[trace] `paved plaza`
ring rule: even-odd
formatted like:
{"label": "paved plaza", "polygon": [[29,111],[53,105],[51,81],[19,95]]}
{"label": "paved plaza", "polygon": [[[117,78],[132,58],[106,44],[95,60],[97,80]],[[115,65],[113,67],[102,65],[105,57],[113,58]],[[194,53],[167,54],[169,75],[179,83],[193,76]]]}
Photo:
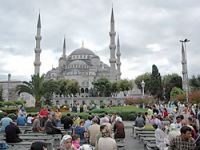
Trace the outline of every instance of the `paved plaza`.
{"label": "paved plaza", "polygon": [[133,122],[128,121],[124,121],[126,136],[125,140],[126,146],[126,150],[144,150],[144,146],[143,143],[139,143],[139,142],[138,140],[133,138],[132,135],[132,126]]}

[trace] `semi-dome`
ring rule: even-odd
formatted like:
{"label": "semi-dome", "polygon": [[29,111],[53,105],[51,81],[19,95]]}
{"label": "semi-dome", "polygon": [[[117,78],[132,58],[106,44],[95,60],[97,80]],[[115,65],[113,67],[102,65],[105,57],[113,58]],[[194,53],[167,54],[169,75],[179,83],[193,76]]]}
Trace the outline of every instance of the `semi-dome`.
{"label": "semi-dome", "polygon": [[77,49],[73,51],[70,55],[95,55],[92,51],[86,48],[82,48],[84,47]]}
{"label": "semi-dome", "polygon": [[76,60],[71,62],[70,61],[69,65],[85,65],[87,64],[83,61],[79,60]]}

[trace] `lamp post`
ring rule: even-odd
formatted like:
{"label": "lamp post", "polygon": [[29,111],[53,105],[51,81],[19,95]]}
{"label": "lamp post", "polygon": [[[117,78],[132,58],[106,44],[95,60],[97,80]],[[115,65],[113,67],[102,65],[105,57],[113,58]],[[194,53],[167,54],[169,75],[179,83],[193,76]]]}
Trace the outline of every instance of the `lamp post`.
{"label": "lamp post", "polygon": [[144,93],[145,83],[142,79],[141,85],[142,89],[142,98],[144,98]]}
{"label": "lamp post", "polygon": [[185,39],[184,40],[180,40],[180,41],[182,44],[182,67],[183,81],[182,80],[183,84],[182,82],[183,89],[186,93],[186,101],[188,104],[189,99],[189,95],[188,97],[189,93],[188,78],[187,62],[186,47],[186,43],[190,41],[191,40]]}

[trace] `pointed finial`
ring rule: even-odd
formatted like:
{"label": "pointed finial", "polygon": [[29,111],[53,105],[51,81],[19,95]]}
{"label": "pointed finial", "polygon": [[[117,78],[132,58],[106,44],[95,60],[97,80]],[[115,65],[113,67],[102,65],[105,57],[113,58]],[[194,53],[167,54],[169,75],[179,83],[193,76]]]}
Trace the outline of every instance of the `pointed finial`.
{"label": "pointed finial", "polygon": [[113,9],[113,5],[112,3],[112,7],[111,18],[111,22],[114,22],[114,14]]}
{"label": "pointed finial", "polygon": [[82,41],[82,48],[84,48],[84,41]]}
{"label": "pointed finial", "polygon": [[65,35],[64,38],[63,49],[66,49],[66,44]]}
{"label": "pointed finial", "polygon": [[41,24],[40,15],[40,11],[39,14],[38,19],[37,28],[41,28]]}

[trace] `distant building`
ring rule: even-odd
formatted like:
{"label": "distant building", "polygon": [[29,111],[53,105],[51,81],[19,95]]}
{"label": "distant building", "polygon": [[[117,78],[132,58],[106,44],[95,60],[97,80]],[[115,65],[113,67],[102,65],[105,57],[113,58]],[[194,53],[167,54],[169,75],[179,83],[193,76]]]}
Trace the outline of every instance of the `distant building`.
{"label": "distant building", "polygon": [[35,102],[35,100],[33,96],[27,93],[20,93],[20,95],[17,94],[16,89],[17,86],[23,84],[23,81],[19,81],[11,80],[11,74],[8,74],[8,80],[4,81],[0,81],[0,88],[3,90],[2,95],[4,101],[13,100],[25,100],[26,102],[26,106],[34,106]]}

